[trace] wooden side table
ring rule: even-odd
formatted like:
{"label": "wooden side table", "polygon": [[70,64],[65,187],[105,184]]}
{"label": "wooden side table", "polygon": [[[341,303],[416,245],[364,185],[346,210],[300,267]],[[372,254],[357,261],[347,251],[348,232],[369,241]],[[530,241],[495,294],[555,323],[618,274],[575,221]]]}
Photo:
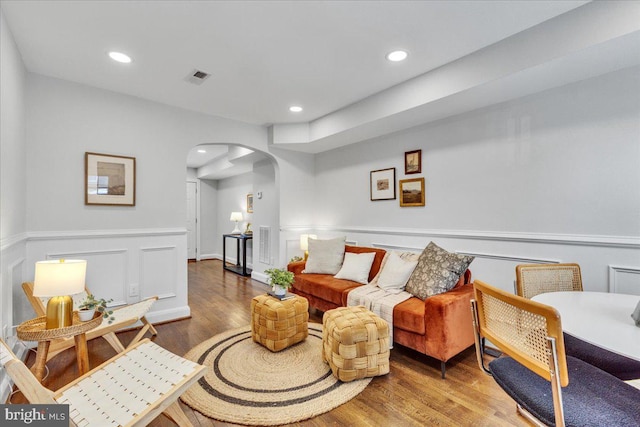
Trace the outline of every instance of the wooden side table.
{"label": "wooden side table", "polygon": [[36,360],[31,369],[37,379],[41,382],[44,375],[46,361],[49,348],[51,341],[56,339],[74,337],[79,374],[82,375],[89,371],[89,366],[86,333],[100,325],[103,319],[101,313],[97,313],[92,320],[85,322],[80,321],[78,313],[74,312],[71,326],[60,328],[50,329],[46,329],[46,317],[44,316],[26,321],[17,327],[17,337],[24,341],[38,341]]}

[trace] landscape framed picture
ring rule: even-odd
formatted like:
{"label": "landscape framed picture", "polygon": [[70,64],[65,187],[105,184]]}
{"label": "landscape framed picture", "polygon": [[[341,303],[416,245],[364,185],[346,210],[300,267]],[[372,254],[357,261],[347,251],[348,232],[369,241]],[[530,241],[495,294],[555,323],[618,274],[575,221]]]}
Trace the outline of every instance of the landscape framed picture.
{"label": "landscape framed picture", "polygon": [[85,205],[110,205],[135,206],[135,200],[136,194],[135,185],[136,161],[134,157],[129,157],[105,154],[85,152]]}
{"label": "landscape framed picture", "polygon": [[422,156],[421,154],[421,150],[415,150],[413,151],[405,152],[405,174],[414,174],[422,172],[421,161]]}
{"label": "landscape framed picture", "polygon": [[395,182],[395,168],[390,168],[386,169],[376,170],[370,172],[370,197],[371,201],[388,200],[392,200],[396,199]]}
{"label": "landscape framed picture", "polygon": [[412,179],[399,180],[400,204],[401,207],[425,206],[425,183],[424,178],[412,178]]}

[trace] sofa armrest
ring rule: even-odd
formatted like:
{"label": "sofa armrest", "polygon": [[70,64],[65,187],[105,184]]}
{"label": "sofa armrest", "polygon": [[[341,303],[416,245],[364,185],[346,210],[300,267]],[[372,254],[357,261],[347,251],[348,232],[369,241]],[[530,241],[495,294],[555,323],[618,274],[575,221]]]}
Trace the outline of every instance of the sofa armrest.
{"label": "sofa armrest", "polygon": [[295,261],[297,262],[292,262],[287,265],[287,270],[294,273],[295,274],[301,274],[305,267],[306,263],[305,261]]}
{"label": "sofa armrest", "polygon": [[444,361],[448,359],[474,343],[470,302],[473,296],[473,284],[464,284],[444,293],[430,297],[425,300],[425,326],[427,338],[427,353]]}

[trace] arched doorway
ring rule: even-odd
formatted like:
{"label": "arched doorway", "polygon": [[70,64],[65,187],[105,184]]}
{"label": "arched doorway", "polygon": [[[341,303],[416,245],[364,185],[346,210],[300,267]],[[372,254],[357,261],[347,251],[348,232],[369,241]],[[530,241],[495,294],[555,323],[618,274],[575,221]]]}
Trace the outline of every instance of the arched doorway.
{"label": "arched doorway", "polygon": [[[193,218],[187,217],[187,232],[188,248],[194,247],[189,256],[195,260],[214,259],[222,259],[223,234],[231,232],[235,224],[229,220],[231,212],[241,212],[243,220],[238,224],[243,232],[249,225],[254,232],[251,247],[247,251],[247,264],[255,271],[259,273],[270,266],[279,249],[278,235],[279,225],[279,193],[277,184],[277,161],[269,154],[238,145],[222,144],[202,144],[192,148],[187,155],[187,203],[194,211]],[[235,248],[226,248],[227,262],[234,262]],[[190,226],[195,230],[189,233]]]}

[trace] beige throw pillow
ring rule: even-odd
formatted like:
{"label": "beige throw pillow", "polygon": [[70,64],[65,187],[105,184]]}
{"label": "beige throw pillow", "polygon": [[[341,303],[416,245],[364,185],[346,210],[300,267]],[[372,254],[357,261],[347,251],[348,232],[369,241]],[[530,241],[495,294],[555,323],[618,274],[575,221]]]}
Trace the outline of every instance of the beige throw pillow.
{"label": "beige throw pillow", "polygon": [[391,252],[382,270],[377,282],[377,286],[391,293],[399,293],[404,290],[405,286],[416,266],[418,262],[418,254],[413,254],[415,259],[411,260],[411,259],[406,260],[401,258],[396,252]]}
{"label": "beige throw pillow", "polygon": [[375,254],[374,252],[356,254],[356,253],[345,252],[344,257],[344,262],[339,272],[333,277],[340,279],[344,279],[354,281],[363,284],[367,284],[370,270],[374,260]]}
{"label": "beige throw pillow", "polygon": [[308,249],[309,255],[303,273],[329,274],[334,275],[339,271],[342,265],[345,251],[345,243],[346,237],[341,237],[327,240],[312,239],[308,239]]}
{"label": "beige throw pillow", "polygon": [[447,251],[430,242],[420,256],[418,263],[407,284],[405,290],[417,297],[423,300],[428,297],[449,291],[453,288],[474,258],[473,256],[458,255]]}

